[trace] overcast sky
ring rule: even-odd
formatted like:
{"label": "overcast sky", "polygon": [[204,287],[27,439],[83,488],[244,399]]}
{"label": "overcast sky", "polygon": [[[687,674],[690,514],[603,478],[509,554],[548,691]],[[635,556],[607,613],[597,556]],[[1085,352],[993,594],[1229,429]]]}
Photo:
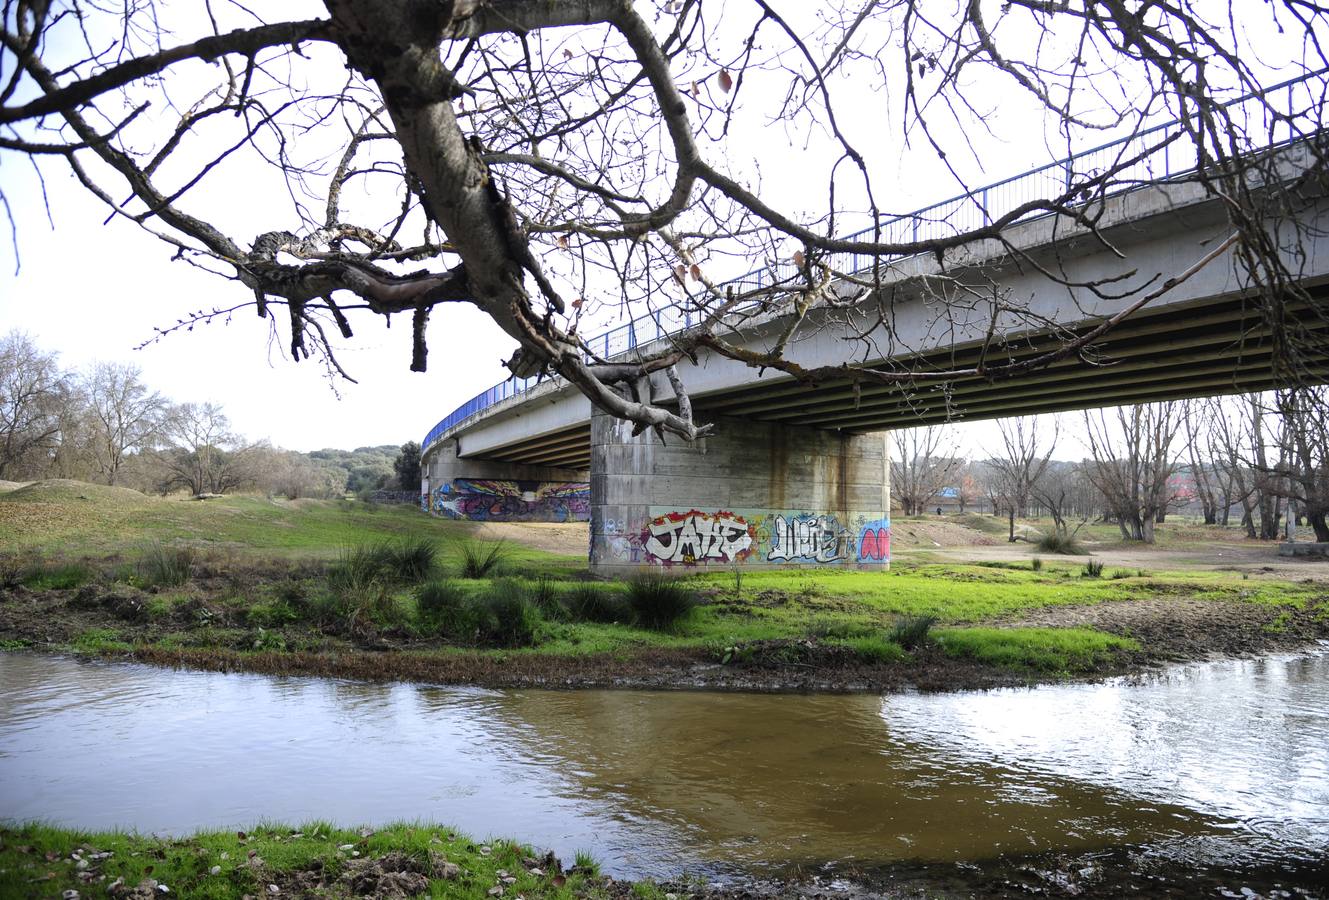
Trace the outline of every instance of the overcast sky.
{"label": "overcast sky", "polygon": [[[104,224],[105,208],[82,190],[60,159],[44,159],[45,185],[54,226],[48,221],[40,185],[27,158],[0,151],[0,178],[17,222],[18,274],[12,247],[0,247],[0,331],[28,331],[42,348],[58,351],[65,367],[84,368],[96,360],[133,362],[142,368],[145,381],[177,402],[213,400],[222,404],[239,432],[292,449],[342,448],[420,440],[439,418],[508,374],[501,364],[515,346],[489,319],[463,303],[440,309],[430,318],[428,373],[410,373],[410,319],[400,315],[391,330],[364,315],[355,322],[357,337],[339,352],[340,361],[361,383],[331,382],[316,360],[293,364],[281,350],[288,338],[281,318],[273,341],[270,320],[260,320],[251,310],[134,349],[190,311],[246,302],[244,287],[171,260],[171,248],[120,220]],[[735,161],[759,157],[765,193],[789,210],[815,209],[825,203],[825,184],[807,177],[829,158],[813,139],[776,128],[762,128],[758,118],[735,130],[726,145],[705,147],[709,156]],[[857,143],[881,151],[878,175],[891,190],[882,205],[901,212],[956,194],[956,186],[931,154],[889,152],[900,122],[886,95],[862,93],[845,125]],[[1003,95],[989,98],[986,110],[977,92],[972,99],[998,133],[986,141],[983,159],[970,161],[967,174],[977,182],[993,181],[1056,157],[1056,149],[1047,137],[1031,142],[1030,134],[1046,130]],[[261,215],[265,204],[281,205],[273,184],[242,177],[228,161],[188,198],[244,223],[230,232],[243,242],[263,231],[295,224]],[[991,443],[991,424],[964,428],[971,449]],[[761,74],[754,72],[746,89],[750,97],[761,98]],[[180,29],[180,41],[199,29]]]}

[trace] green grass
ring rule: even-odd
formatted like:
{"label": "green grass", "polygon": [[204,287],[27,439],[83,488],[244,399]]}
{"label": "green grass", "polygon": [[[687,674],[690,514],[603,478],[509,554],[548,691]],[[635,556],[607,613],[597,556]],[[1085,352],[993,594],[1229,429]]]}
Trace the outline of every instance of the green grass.
{"label": "green grass", "polygon": [[70,589],[80,587],[94,576],[90,567],[82,563],[63,563],[61,564],[39,564],[28,569],[21,577],[21,583],[26,587],[33,590],[49,590]]}
{"label": "green grass", "polygon": [[[548,866],[534,849],[506,840],[479,842],[446,827],[416,823],[393,824],[375,831],[338,829],[325,823],[311,822],[296,828],[267,824],[242,831],[204,831],[181,839],[147,837],[121,832],[88,833],[34,824],[0,828],[0,897],[60,898],[65,890],[78,890],[81,896],[107,896],[107,886],[119,880],[129,889],[149,880],[170,890],[154,895],[222,900],[237,900],[244,896],[309,896],[298,888],[295,873],[323,879],[316,895],[353,896],[352,878],[362,890],[373,883],[363,873],[406,871],[418,875],[423,896],[489,900],[491,887],[503,885],[503,896],[571,900],[575,897],[608,898],[612,894],[592,858],[562,874]],[[81,870],[106,879],[88,884],[77,877]],[[277,884],[280,894],[271,894],[268,885]],[[510,885],[500,881],[504,876],[515,879]]]}
{"label": "green grass", "polygon": [[1091,671],[1109,661],[1120,652],[1140,649],[1138,642],[1091,629],[1071,628],[975,628],[946,629],[937,633],[936,638],[948,656],[969,659],[1000,667],[1033,670],[1050,673],[1070,673]]}
{"label": "green grass", "polygon": [[[1112,577],[1082,578],[1080,565],[1059,559],[973,565],[899,560],[890,571],[784,569],[742,572],[720,570],[662,581],[659,586],[586,580],[585,557],[559,556],[511,542],[501,545],[508,576],[456,577],[469,566],[467,548],[483,561],[497,545],[477,541],[475,524],[431,518],[409,507],[373,507],[353,501],[273,501],[247,496],[204,502],[169,500],[73,482],[50,482],[0,495],[0,531],[17,528],[19,547],[5,555],[7,571],[46,571],[40,590],[64,590],[82,583],[90,597],[64,595],[74,622],[53,639],[37,627],[8,629],[0,638],[41,645],[56,641],[88,653],[115,652],[137,646],[212,648],[239,652],[308,649],[330,653],[374,647],[412,653],[629,657],[659,648],[715,656],[718,649],[814,640],[849,647],[864,660],[890,662],[928,642],[930,624],[912,635],[903,625],[930,621],[950,636],[962,625],[983,625],[1046,608],[1172,596],[1252,603],[1290,609],[1324,602],[1324,586],[1244,578],[1235,573],[1114,571]],[[169,592],[145,593],[138,562],[145,546],[190,551],[189,579]],[[1006,666],[1060,670],[1079,664],[1070,647],[1031,657],[1033,645],[972,656]],[[111,594],[128,594],[116,618]],[[139,602],[145,614],[130,617],[125,608]]]}

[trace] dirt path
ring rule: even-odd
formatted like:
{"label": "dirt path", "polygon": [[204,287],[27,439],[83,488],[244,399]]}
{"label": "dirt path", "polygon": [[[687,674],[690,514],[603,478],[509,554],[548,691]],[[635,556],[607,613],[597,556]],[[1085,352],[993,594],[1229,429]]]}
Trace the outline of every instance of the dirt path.
{"label": "dirt path", "polygon": [[1034,556],[1041,556],[1046,560],[1064,561],[1082,564],[1092,559],[1102,562],[1106,569],[1117,568],[1144,569],[1153,571],[1183,569],[1202,571],[1228,571],[1296,580],[1308,578],[1329,581],[1329,559],[1279,557],[1275,543],[1214,541],[1188,545],[1178,549],[1153,547],[1085,544],[1090,554],[1075,556],[1039,554],[1035,547],[1026,543],[995,543],[984,546],[944,546],[939,548],[897,547],[899,557],[907,560],[912,550],[930,550],[929,558],[950,562],[1027,561]]}

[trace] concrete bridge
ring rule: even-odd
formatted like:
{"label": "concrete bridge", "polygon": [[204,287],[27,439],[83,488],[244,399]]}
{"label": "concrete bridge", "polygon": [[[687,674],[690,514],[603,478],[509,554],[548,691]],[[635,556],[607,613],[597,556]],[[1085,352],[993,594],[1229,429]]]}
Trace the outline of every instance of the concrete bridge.
{"label": "concrete bridge", "polygon": [[[1096,341],[1089,352],[1002,382],[971,376],[933,384],[853,386],[846,380],[810,386],[710,354],[682,371],[699,421],[716,423],[715,434],[692,445],[642,434],[600,412],[562,379],[504,382],[443,418],[423,442],[423,499],[432,513],[464,519],[589,520],[591,569],[604,573],[644,566],[888,565],[889,559],[889,459],[885,434],[898,427],[1267,389],[1279,384],[1270,335],[1229,246],[1180,284]],[[980,357],[1003,362],[1037,357],[1127,308],[1140,294],[1127,290],[1186,271],[1223,246],[1231,231],[1220,203],[1183,176],[1195,159],[1143,159],[1136,184],[1105,199],[1097,230],[1110,246],[1063,217],[1044,216],[1019,223],[1006,234],[1015,252],[994,242],[970,245],[939,260],[931,254],[896,260],[879,293],[849,311],[813,310],[785,354],[802,366],[833,365],[846,357],[846,338],[865,335],[854,361],[928,372],[972,366]],[[893,228],[962,230],[1016,205],[1047,181],[1092,167],[1094,153],[1129,159],[1130,145],[1116,144],[1054,164],[888,223]],[[1318,300],[1329,291],[1329,243],[1311,238],[1329,224],[1329,195],[1317,181],[1279,236],[1289,267]],[[671,334],[690,324],[656,315],[592,339],[593,350],[620,360],[667,346]],[[788,307],[745,317],[737,342],[753,349],[767,348],[788,323]],[[1308,308],[1288,311],[1320,348],[1310,363],[1315,376],[1329,380],[1329,322]],[[1275,147],[1278,171],[1290,178],[1305,174],[1313,156],[1303,141]],[[999,315],[993,342],[991,304],[961,302],[967,288],[1008,298],[1028,313]],[[1098,283],[1132,272],[1113,295],[1066,285]],[[790,274],[774,270],[738,279],[740,290]],[[880,296],[889,296],[889,322],[879,319]],[[663,379],[651,387],[661,398],[672,395]],[[837,259],[836,269],[854,272],[853,260]]]}

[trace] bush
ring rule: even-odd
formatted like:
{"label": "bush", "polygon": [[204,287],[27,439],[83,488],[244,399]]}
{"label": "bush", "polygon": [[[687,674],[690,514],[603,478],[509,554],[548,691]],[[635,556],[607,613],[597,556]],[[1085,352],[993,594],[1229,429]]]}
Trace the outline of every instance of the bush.
{"label": "bush", "polygon": [[572,621],[581,622],[611,623],[629,620],[631,613],[626,602],[618,595],[591,585],[580,585],[563,598],[563,606],[567,615]]}
{"label": "bush", "polygon": [[1084,566],[1082,570],[1082,577],[1097,578],[1101,577],[1104,567],[1103,562],[1096,560],[1090,560]]}
{"label": "bush", "polygon": [[678,580],[657,572],[638,574],[628,584],[627,601],[638,624],[654,630],[664,630],[673,626],[692,612],[696,605],[696,595]]}
{"label": "bush", "polygon": [[285,599],[279,599],[266,603],[257,603],[248,608],[245,614],[247,624],[261,629],[269,629],[276,628],[299,621],[301,617],[300,611]]}
{"label": "bush", "polygon": [[464,540],[457,543],[457,549],[461,559],[461,576],[470,579],[485,578],[499,573],[512,552],[505,541],[483,542]]}
{"label": "bush", "polygon": [[1070,535],[1055,531],[1042,537],[1037,543],[1038,549],[1044,552],[1066,555],[1082,555],[1087,551]]}
{"label": "bush", "polygon": [[887,640],[906,650],[913,650],[929,642],[931,629],[938,620],[936,616],[925,615],[920,616],[905,617],[898,620],[887,635]]}
{"label": "bush", "polygon": [[195,558],[195,551],[189,547],[167,548],[159,542],[153,542],[145,551],[138,564],[138,574],[145,586],[180,586],[187,582],[192,574]]}

